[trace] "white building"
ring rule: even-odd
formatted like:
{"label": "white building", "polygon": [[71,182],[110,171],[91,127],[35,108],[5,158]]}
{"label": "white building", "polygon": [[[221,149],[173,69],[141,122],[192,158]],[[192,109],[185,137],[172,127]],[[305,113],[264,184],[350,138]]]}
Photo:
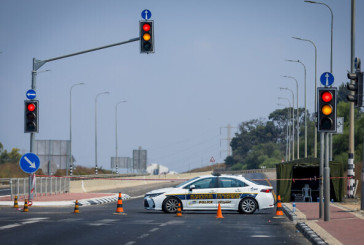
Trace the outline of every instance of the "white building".
{"label": "white building", "polygon": [[147,166],[147,172],[152,175],[166,174],[169,173],[169,169],[166,167],[162,165],[156,163],[152,163],[152,164]]}

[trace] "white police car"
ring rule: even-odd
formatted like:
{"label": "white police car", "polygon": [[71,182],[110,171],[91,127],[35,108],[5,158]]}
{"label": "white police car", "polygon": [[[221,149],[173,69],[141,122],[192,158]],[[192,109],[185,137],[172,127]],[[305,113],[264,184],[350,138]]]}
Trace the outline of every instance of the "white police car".
{"label": "white police car", "polygon": [[177,211],[179,202],[183,210],[216,210],[219,203],[222,210],[236,210],[242,213],[249,214],[253,213],[258,209],[274,208],[274,198],[272,194],[272,187],[258,184],[241,176],[225,175],[214,174],[212,175],[200,176],[189,180],[174,187],[155,190],[147,193],[144,198],[144,208],[150,210],[162,210],[167,213],[173,213]]}

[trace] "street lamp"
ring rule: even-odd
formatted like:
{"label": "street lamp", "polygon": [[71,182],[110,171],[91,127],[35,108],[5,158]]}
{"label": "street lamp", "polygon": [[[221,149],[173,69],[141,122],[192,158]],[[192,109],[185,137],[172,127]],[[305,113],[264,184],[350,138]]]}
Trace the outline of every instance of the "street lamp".
{"label": "street lamp", "polygon": [[[289,99],[288,98],[280,97],[276,97],[279,99],[287,100],[289,104],[290,109],[292,107],[292,111],[293,111],[293,107],[291,105],[291,103]],[[290,143],[288,143],[288,157],[289,161],[291,159],[290,154]],[[291,115],[290,110],[288,110],[288,122],[290,121]],[[291,137],[290,131],[289,130],[289,135],[288,142],[290,141]],[[287,127],[289,128],[289,126],[287,123]],[[293,118],[292,116],[292,120],[293,122]]]}
{"label": "street lamp", "polygon": [[118,145],[117,128],[117,107],[119,104],[127,102],[126,100],[122,101],[119,101],[115,106],[115,131],[116,147],[115,161],[116,167],[116,174],[118,174]]}
{"label": "street lamp", "polygon": [[[310,40],[297,37],[291,37],[297,40],[299,40],[309,42],[314,46],[315,50],[315,110],[314,108],[315,114],[315,118],[317,118],[317,48],[314,42]],[[314,157],[317,158],[317,125],[315,122],[314,139]]]}
{"label": "street lamp", "polygon": [[305,146],[305,153],[304,157],[307,158],[307,106],[306,99],[307,101],[306,86],[306,66],[299,60],[285,60],[291,62],[296,62],[302,64],[304,68],[304,94],[305,114]]}
{"label": "street lamp", "polygon": [[[287,125],[286,128],[287,139],[286,140],[286,161],[290,161],[290,144],[289,142],[291,137],[290,136],[289,124],[290,118],[290,110],[288,110],[288,115],[286,125]],[[280,106],[285,107],[285,105],[277,103],[279,104],[276,105]],[[280,97],[278,97],[278,99],[283,99]]]}
{"label": "street lamp", "polygon": [[292,90],[288,88],[284,88],[280,87],[280,90],[287,90],[291,92],[292,96],[292,160],[295,160],[294,155],[295,150],[294,147],[294,134],[295,134],[294,130],[295,126],[294,119],[294,94]]}
{"label": "street lamp", "polygon": [[299,95],[298,90],[298,83],[297,79],[291,76],[281,75],[282,77],[289,78],[294,80],[296,84],[296,114],[297,130],[296,128],[297,134],[297,159],[299,159],[299,118],[298,103],[298,99]]}
{"label": "street lamp", "polygon": [[[74,175],[73,174],[73,165],[72,148],[72,89],[76,86],[80,85],[84,85],[84,83],[79,83],[72,85],[70,89],[70,141],[69,145],[70,149],[69,153],[70,155],[69,161],[70,167],[70,176]],[[68,170],[66,167],[66,174],[68,177]]]}
{"label": "street lamp", "polygon": [[97,156],[97,100],[98,96],[99,96],[103,94],[109,94],[109,93],[107,90],[106,92],[102,92],[96,95],[95,100],[95,172],[96,176],[98,173]]}

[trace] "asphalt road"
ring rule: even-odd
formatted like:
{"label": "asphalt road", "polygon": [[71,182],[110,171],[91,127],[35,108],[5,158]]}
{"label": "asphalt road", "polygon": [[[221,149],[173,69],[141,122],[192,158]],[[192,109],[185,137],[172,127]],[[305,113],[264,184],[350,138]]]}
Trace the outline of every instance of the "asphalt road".
{"label": "asphalt road", "polygon": [[216,219],[216,212],[183,212],[183,217],[177,217],[173,214],[167,214],[160,212],[144,210],[142,198],[123,201],[124,212],[128,215],[113,214],[116,210],[116,203],[80,207],[80,214],[74,214],[72,208],[56,208],[30,207],[28,214],[9,207],[0,208],[0,232],[1,244],[37,244],[41,245],[74,244],[158,244],[201,244],[205,243],[216,244],[236,244],[246,242],[250,244],[279,244],[283,243],[294,244],[311,244],[296,229],[293,223],[284,216],[278,219],[273,218],[276,210],[259,211],[252,215],[243,215],[236,212],[223,212],[224,219]]}
{"label": "asphalt road", "polygon": [[[143,202],[142,197],[124,201],[123,206],[125,215],[115,214],[116,208],[116,203],[80,207],[80,214],[73,214],[73,208],[67,207],[52,208],[48,207],[30,207],[28,214],[9,207],[0,207],[0,243],[5,245],[12,244],[62,245],[67,244],[123,244],[127,245],[138,244],[205,244],[240,244],[244,243],[253,244],[311,244],[296,229],[293,223],[284,216],[278,216],[281,218],[275,218],[275,209],[258,211],[252,215],[245,215],[234,212],[223,211],[224,219],[216,219],[216,211],[198,211],[183,212],[182,217],[177,217],[173,214],[167,214],[155,211],[148,211],[143,208]],[[253,174],[245,177],[261,179],[262,174]],[[138,191],[130,189],[136,196],[147,190]]]}

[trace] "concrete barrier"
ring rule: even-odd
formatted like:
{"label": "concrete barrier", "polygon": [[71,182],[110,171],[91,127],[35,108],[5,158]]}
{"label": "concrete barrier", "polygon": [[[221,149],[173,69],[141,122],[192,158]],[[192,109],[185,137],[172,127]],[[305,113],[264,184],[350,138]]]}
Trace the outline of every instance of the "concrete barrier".
{"label": "concrete barrier", "polygon": [[104,178],[86,179],[72,180],[70,183],[70,193],[94,192],[113,189],[127,187],[137,186],[144,185],[149,183],[172,182],[182,182],[189,179],[199,176],[204,175],[211,174],[211,170],[207,172],[194,173],[176,174],[158,175],[138,176],[132,177],[110,178]]}

